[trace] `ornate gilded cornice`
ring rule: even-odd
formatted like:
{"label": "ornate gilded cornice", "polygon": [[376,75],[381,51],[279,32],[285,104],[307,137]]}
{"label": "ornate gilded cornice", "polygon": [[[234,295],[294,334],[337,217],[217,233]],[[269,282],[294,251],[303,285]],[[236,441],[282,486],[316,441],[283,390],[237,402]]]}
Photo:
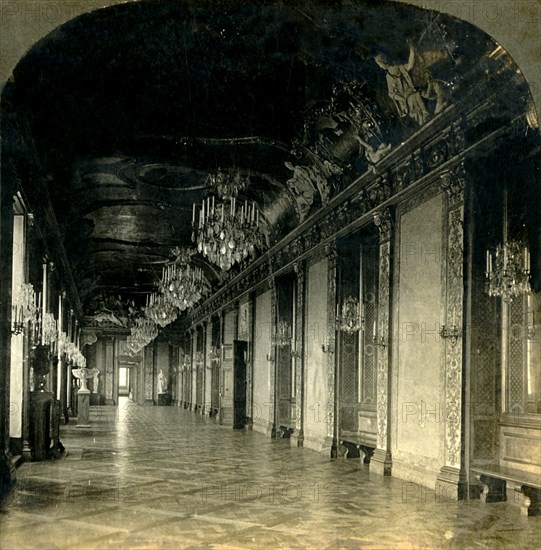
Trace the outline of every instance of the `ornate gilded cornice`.
{"label": "ornate gilded cornice", "polygon": [[467,153],[490,146],[493,141],[523,125],[525,115],[520,115],[505,125],[466,147],[465,134],[468,128],[486,119],[497,106],[488,91],[482,103],[478,102],[479,94],[466,98],[459,104],[455,104],[420,128],[418,132],[404,143],[394,148],[376,165],[377,171],[368,170],[350,185],[307,219],[288,235],[234,278],[195,311],[191,319],[192,324],[215,312],[244,294],[264,287],[269,279],[292,269],[296,263],[324,255],[324,248],[329,242],[373,221],[378,227],[382,241],[389,238],[391,229],[388,208],[406,200],[439,178],[441,189],[447,193],[450,205],[459,198],[464,188],[464,159]]}

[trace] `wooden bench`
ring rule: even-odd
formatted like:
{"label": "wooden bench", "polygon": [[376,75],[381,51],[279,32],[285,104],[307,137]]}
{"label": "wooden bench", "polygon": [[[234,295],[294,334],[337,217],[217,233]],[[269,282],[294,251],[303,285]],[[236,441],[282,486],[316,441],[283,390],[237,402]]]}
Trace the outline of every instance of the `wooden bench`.
{"label": "wooden bench", "polygon": [[521,513],[524,515],[538,515],[541,511],[541,476],[536,474],[502,466],[498,464],[489,464],[470,467],[475,476],[483,485],[483,489],[480,499],[484,503],[503,501],[507,500],[507,488],[515,489],[516,493],[521,495]]}
{"label": "wooden bench", "polygon": [[358,436],[344,435],[340,438],[340,449],[339,454],[341,457],[352,458],[361,458],[364,464],[369,464],[372,456],[374,452],[375,446],[372,442],[368,443]]}

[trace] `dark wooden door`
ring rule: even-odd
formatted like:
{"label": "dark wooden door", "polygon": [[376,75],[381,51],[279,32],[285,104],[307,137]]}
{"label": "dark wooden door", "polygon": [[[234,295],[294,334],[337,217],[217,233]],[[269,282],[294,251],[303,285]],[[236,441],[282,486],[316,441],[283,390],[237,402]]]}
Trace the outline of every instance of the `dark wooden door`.
{"label": "dark wooden door", "polygon": [[233,405],[234,411],[233,428],[244,428],[246,420],[246,364],[247,342],[236,340],[234,343],[234,374],[233,397]]}

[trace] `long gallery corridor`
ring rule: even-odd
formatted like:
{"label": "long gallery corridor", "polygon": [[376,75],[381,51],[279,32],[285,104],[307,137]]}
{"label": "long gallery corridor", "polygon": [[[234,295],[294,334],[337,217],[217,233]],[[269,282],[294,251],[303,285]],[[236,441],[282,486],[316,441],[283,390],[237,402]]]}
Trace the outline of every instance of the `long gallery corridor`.
{"label": "long gallery corridor", "polygon": [[128,400],[115,407],[94,408],[89,429],[77,429],[73,423],[63,427],[64,457],[54,461],[25,463],[18,469],[18,483],[12,496],[3,504],[0,534],[1,549],[40,548],[251,548],[536,548],[540,539],[541,518],[520,516],[518,507],[504,502],[484,506],[477,500],[455,502],[437,497],[434,492],[413,483],[371,473],[359,459],[330,459],[307,449],[291,447],[287,439],[271,439],[251,431],[227,429],[204,417],[176,407],[141,407]]}

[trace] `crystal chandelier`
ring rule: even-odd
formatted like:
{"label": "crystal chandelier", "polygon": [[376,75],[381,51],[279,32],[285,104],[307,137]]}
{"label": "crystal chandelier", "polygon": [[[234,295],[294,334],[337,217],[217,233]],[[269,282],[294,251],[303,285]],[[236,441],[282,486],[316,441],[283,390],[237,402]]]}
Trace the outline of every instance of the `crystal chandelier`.
{"label": "crystal chandelier", "polygon": [[529,280],[530,272],[530,255],[527,247],[518,241],[512,240],[497,246],[494,253],[487,250],[486,267],[487,291],[490,296],[500,297],[506,302],[512,302],[515,297],[530,293],[531,289]]}
{"label": "crystal chandelier", "polygon": [[47,312],[43,314],[42,323],[42,344],[49,345],[56,341],[58,336],[56,319],[55,319],[53,314]]}
{"label": "crystal chandelier", "polygon": [[22,333],[30,320],[35,323],[38,317],[37,296],[31,283],[22,283],[18,288],[14,296],[12,308],[12,333],[17,335]]}
{"label": "crystal chandelier", "polygon": [[263,239],[259,224],[259,212],[254,202],[250,203],[246,200],[237,204],[237,194],[247,187],[248,180],[235,171],[225,173],[219,170],[216,175],[210,175],[207,179],[207,185],[216,191],[219,200],[215,202],[214,195],[204,200],[199,210],[199,217],[196,221],[197,205],[193,205],[192,228],[193,226],[192,240],[197,246],[197,250],[220,268],[227,271],[235,264],[254,254],[255,250],[263,246]]}
{"label": "crystal chandelier", "polygon": [[156,324],[162,327],[164,327],[173,322],[177,317],[177,307],[165,298],[164,294],[158,293],[153,293],[148,297],[147,295],[147,303],[144,312],[146,316]]}
{"label": "crystal chandelier", "polygon": [[339,328],[342,332],[353,333],[364,329],[364,320],[362,315],[361,306],[358,299],[352,296],[348,296],[344,301],[342,305],[342,310],[340,319],[338,321]]}
{"label": "crystal chandelier", "polygon": [[509,221],[508,216],[508,192],[506,186],[504,192],[503,225],[503,244],[499,244],[494,251],[486,250],[486,276],[487,282],[486,287],[487,293],[491,296],[500,297],[506,302],[512,302],[515,297],[531,293],[530,280],[530,256],[528,248],[524,243],[515,239],[508,240]]}
{"label": "crystal chandelier", "polygon": [[128,354],[133,355],[137,353],[155,338],[158,334],[158,330],[156,324],[149,318],[143,316],[137,318],[134,325],[131,329],[130,334],[127,339],[127,350]]}
{"label": "crystal chandelier", "polygon": [[182,311],[192,306],[203,298],[210,290],[210,286],[201,269],[190,265],[190,259],[193,253],[184,249],[177,248],[173,249],[172,254],[177,257],[172,264],[164,267],[161,280],[159,286],[159,290],[163,297],[163,303],[170,308],[176,308]]}

